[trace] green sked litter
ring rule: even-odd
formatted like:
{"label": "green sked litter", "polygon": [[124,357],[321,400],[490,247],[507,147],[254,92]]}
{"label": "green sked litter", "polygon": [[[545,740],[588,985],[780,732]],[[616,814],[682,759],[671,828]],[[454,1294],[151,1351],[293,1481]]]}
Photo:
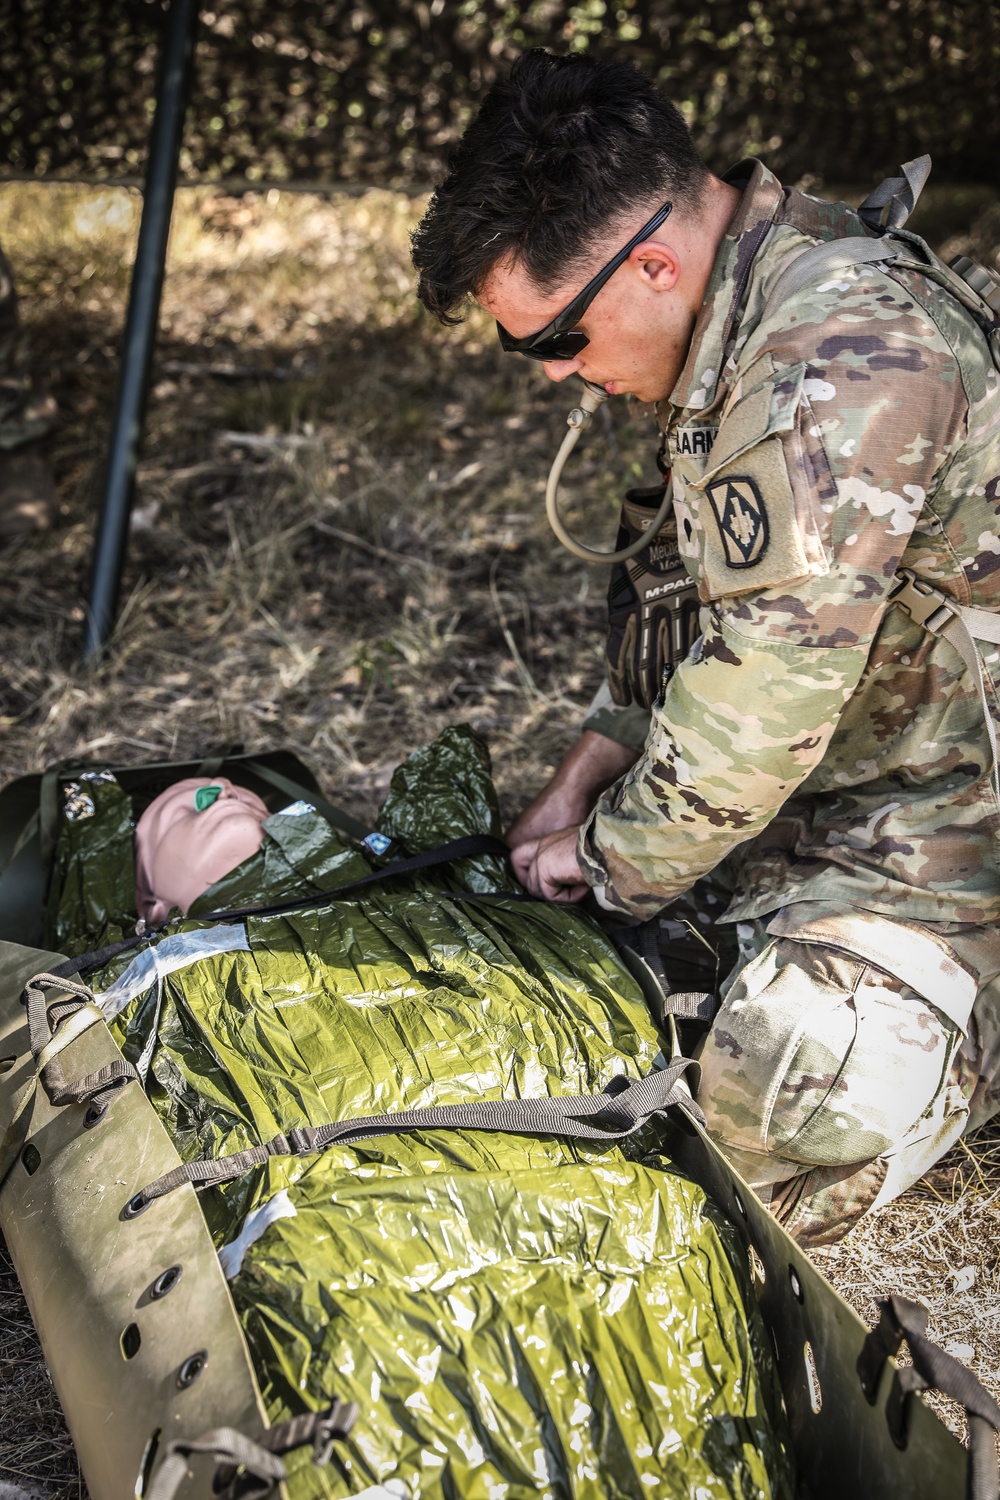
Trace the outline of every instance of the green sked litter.
{"label": "green sked litter", "polygon": [[[289,1458],[291,1500],[357,1494],[390,1481],[414,1500],[635,1497],[746,1500],[794,1493],[764,1338],[737,1242],[699,1188],[672,1169],[650,1127],[617,1148],[451,1129],[381,1137],[307,1158],[282,1159],[200,1198],[228,1276],[272,1422],[328,1403],[333,1394],[360,1404],[360,1419],[324,1468],[302,1450]],[[510,872],[485,856],[295,912],[233,923],[248,948],[194,959],[134,996],[114,1025],[184,1160],[233,1152],[295,1127],[414,1107],[492,1098],[599,1091],[616,1075],[638,1076],[665,1059],[641,992],[598,927],[575,909],[513,899]],[[408,854],[498,825],[485,750],[467,729],[451,729],[397,771],[379,825]],[[345,885],[375,866],[311,812],[272,815],[263,849],[199,901],[202,913]],[[59,869],[77,869],[87,822],[109,877],[122,808],[106,795],[106,815],[75,823]],[[53,889],[65,939],[67,914],[78,910],[91,933],[121,916]],[[128,980],[135,957],[127,953],[90,981],[99,992]],[[193,916],[174,931],[210,930]]]}

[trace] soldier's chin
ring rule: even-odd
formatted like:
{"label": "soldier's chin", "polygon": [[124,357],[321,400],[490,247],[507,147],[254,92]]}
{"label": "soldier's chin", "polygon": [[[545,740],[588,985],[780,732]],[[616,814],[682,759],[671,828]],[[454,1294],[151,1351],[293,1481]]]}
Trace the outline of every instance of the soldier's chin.
{"label": "soldier's chin", "polygon": [[669,395],[672,388],[672,384],[660,381],[651,381],[646,385],[638,382],[630,388],[621,383],[617,385],[613,394],[627,396],[634,402],[642,404],[649,404],[658,402],[664,399]]}
{"label": "soldier's chin", "polygon": [[627,396],[633,404],[646,406],[654,404],[664,399],[669,393],[669,388],[665,391],[659,388],[634,388],[627,391],[623,386],[618,393]]}

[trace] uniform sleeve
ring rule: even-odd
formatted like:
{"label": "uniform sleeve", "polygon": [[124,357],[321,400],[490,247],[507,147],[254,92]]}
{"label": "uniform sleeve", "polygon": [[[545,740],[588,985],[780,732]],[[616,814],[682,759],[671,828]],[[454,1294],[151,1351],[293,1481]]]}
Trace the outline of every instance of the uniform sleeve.
{"label": "uniform sleeve", "polygon": [[919,527],[934,529],[933,493],[961,445],[969,409],[953,353],[934,321],[884,272],[867,272],[865,284],[833,302],[815,293],[782,312],[793,333],[762,336],[750,362],[751,375],[733,386],[707,470],[675,501],[682,549],[711,617],[699,647],[676,671],[654,717],[645,752],[626,776],[605,794],[579,836],[578,857],[586,878],[605,907],[638,918],[648,916],[718,864],[734,846],[756,837],[822,759],[844,706],[860,681],[904,550]]}

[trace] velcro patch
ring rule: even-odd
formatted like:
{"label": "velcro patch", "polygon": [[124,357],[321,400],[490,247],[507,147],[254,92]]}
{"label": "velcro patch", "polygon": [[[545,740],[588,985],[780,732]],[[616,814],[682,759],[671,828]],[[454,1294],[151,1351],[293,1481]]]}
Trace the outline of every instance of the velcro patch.
{"label": "velcro patch", "polygon": [[726,476],[707,485],[706,490],[718,525],[724,548],[727,568],[742,569],[753,567],[765,554],[769,540],[769,527],[766,507],[756,482],[749,476]]}

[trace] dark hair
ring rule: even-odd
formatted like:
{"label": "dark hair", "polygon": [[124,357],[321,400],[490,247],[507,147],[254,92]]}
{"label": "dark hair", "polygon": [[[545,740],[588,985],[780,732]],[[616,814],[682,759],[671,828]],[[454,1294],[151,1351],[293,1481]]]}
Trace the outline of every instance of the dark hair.
{"label": "dark hair", "polygon": [[587,259],[592,244],[614,221],[657,198],[692,207],[699,200],[707,175],[679,111],[659,93],[653,82],[630,63],[581,55],[556,56],[536,48],[515,62],[508,76],[494,84],[454,150],[444,182],[438,187],[412,240],[412,259],[420,274],[418,297],[445,324],[460,321],[454,314],[468,295],[479,293],[493,268],[504,259],[521,263],[541,292],[551,291]]}

